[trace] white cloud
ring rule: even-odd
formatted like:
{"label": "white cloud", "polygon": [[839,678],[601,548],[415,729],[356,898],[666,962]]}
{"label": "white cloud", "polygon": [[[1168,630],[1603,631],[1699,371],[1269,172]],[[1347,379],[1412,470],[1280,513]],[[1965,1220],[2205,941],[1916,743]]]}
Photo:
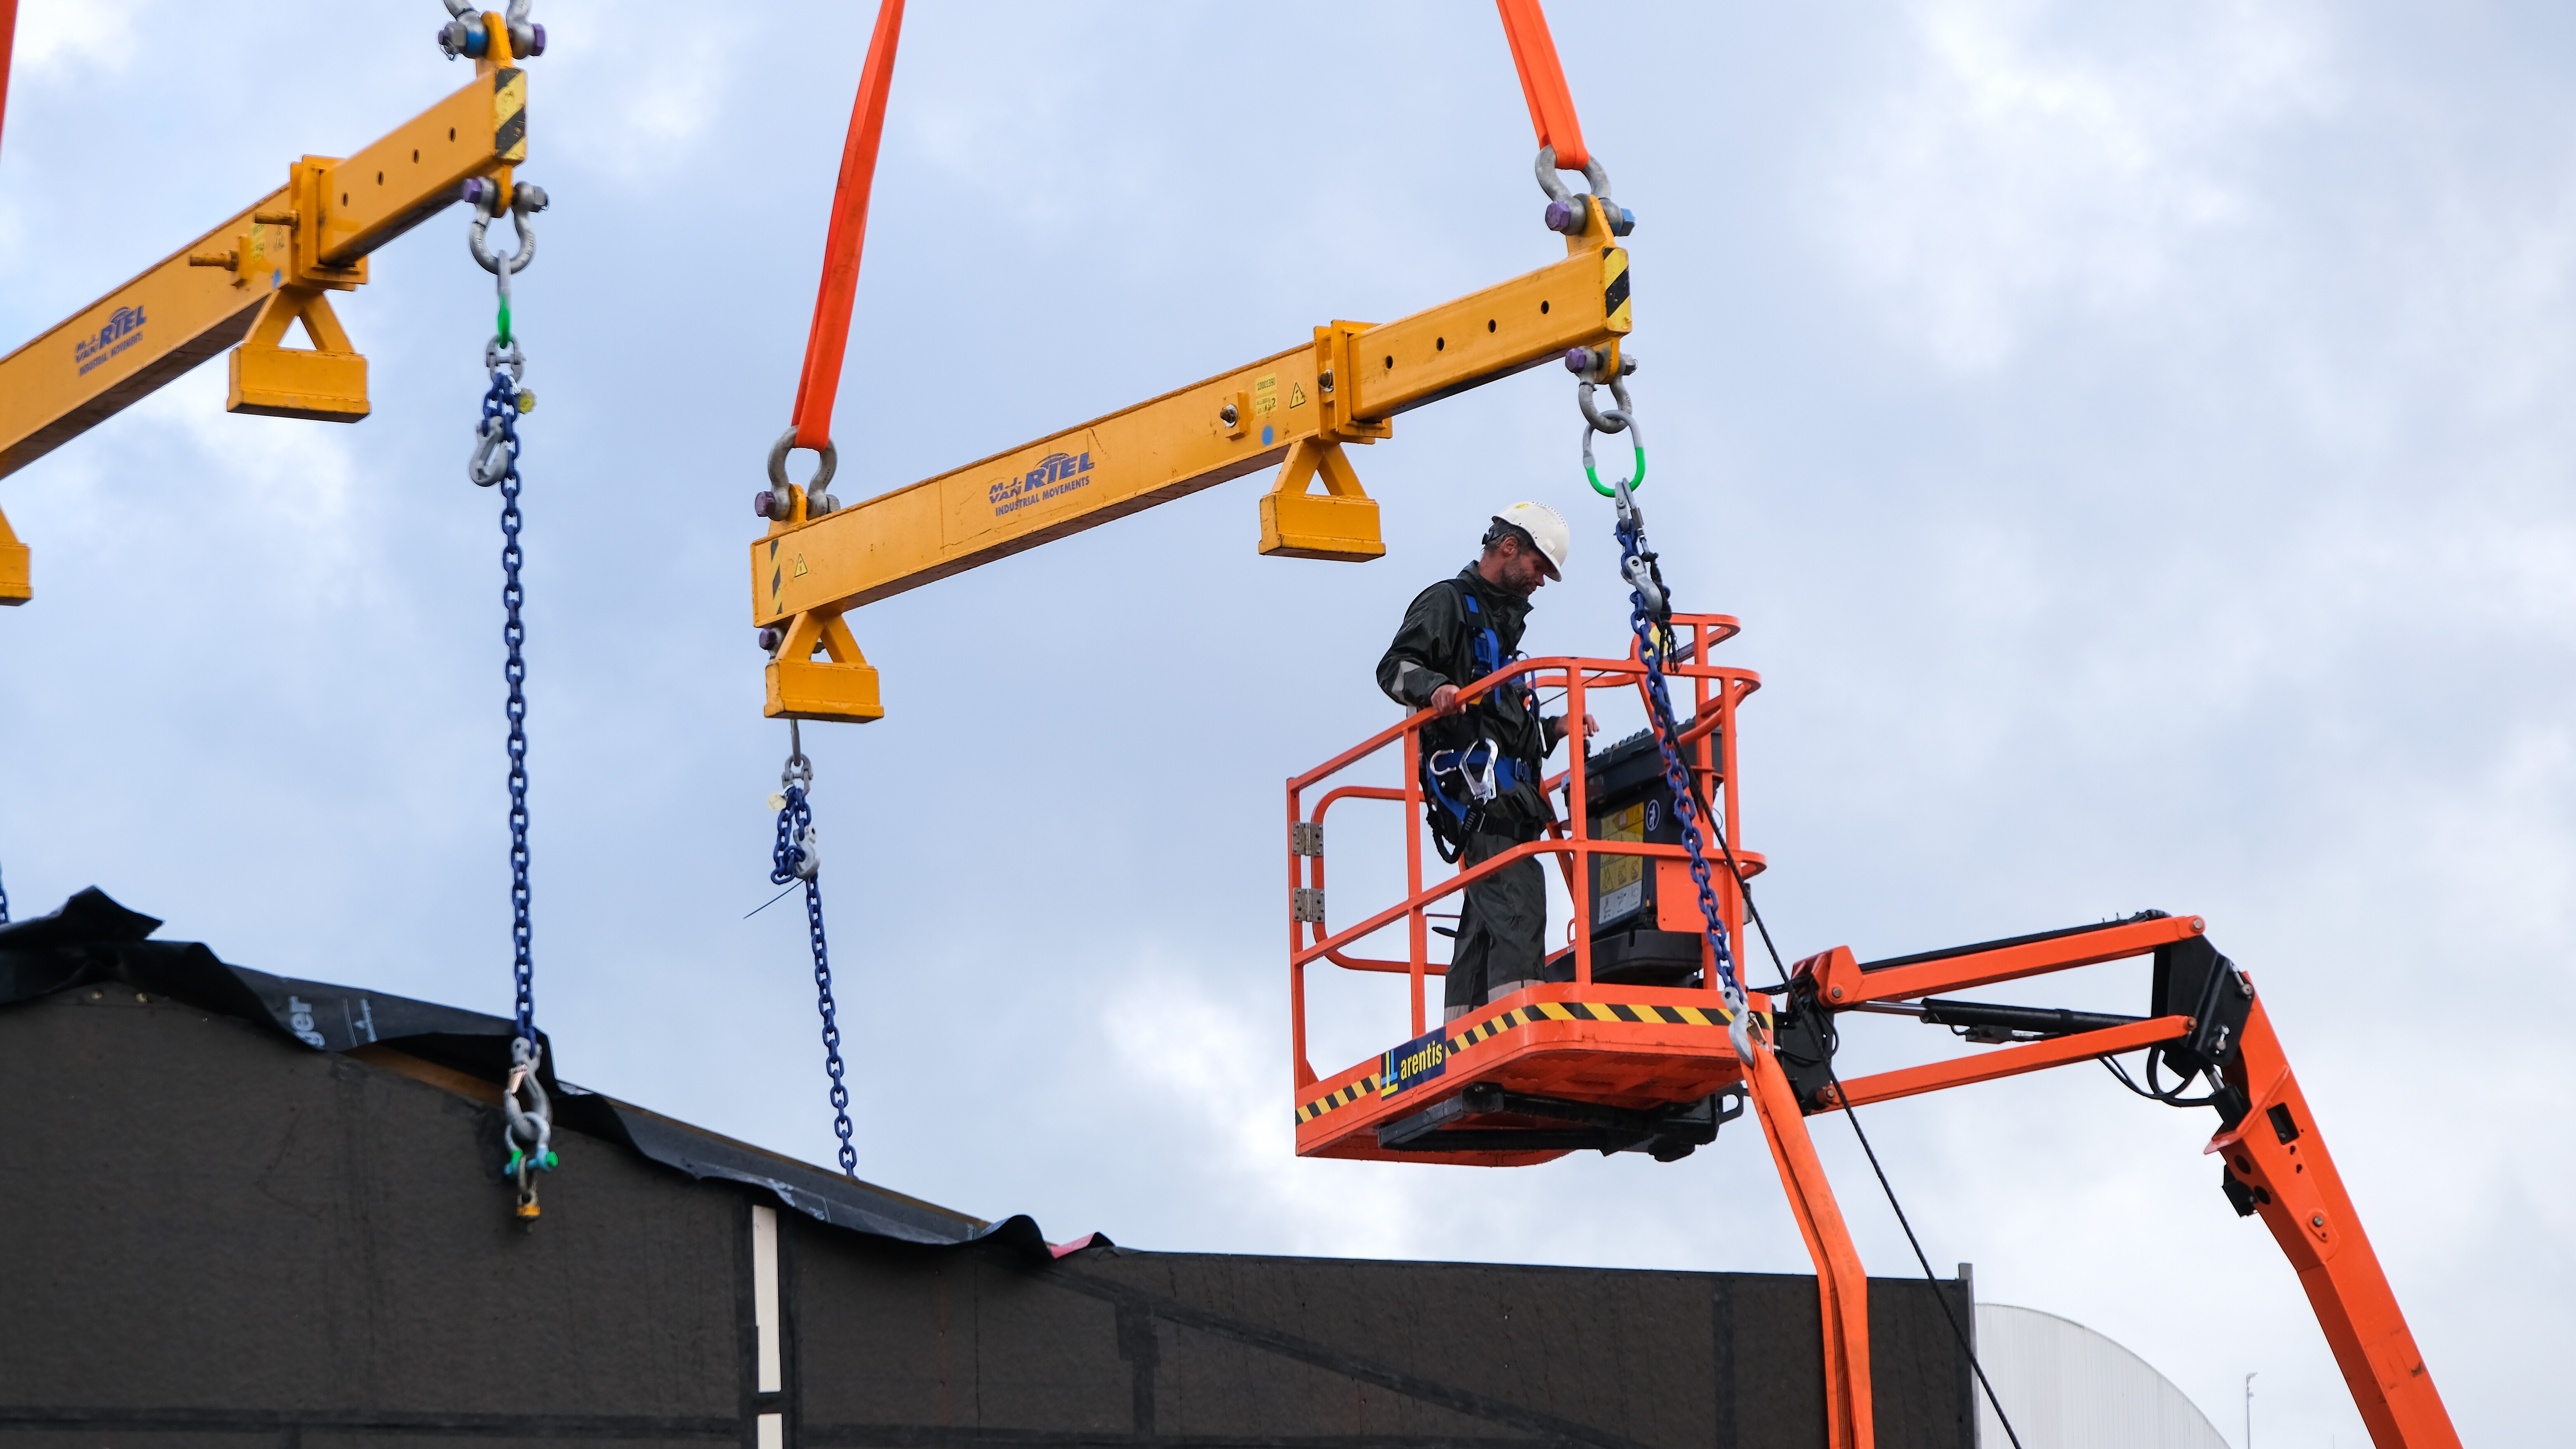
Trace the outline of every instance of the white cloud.
{"label": "white cloud", "polygon": [[1269,1023],[1212,995],[1191,979],[1166,967],[1150,967],[1137,973],[1104,1004],[1099,1018],[1122,1083],[1111,1091],[1118,1101],[1158,1103],[1163,1138],[1197,1144],[1183,1159],[1204,1195],[1232,1205],[1238,1229],[1249,1221],[1308,1250],[1348,1256],[1393,1256],[1422,1250],[1423,1209],[1438,1185],[1407,1169],[1297,1158],[1290,1095],[1283,1086],[1283,1050]]}
{"label": "white cloud", "polygon": [[1830,149],[1816,200],[1822,228],[1859,282],[1892,308],[1892,322],[1952,369],[1983,370],[2009,357],[2038,312],[2069,302],[2086,311],[2132,311],[2169,295],[2195,241],[2246,221],[2260,205],[2230,156],[2249,132],[2319,110],[2330,95],[2314,25],[2280,9],[2225,0],[2156,9],[2157,27],[2134,48],[2053,44],[2058,13],[2040,0],[1932,0],[1915,8],[1909,79],[1893,88]]}
{"label": "white cloud", "polygon": [[[759,11],[729,11],[722,23],[708,23],[704,10],[666,3],[612,6],[589,0],[551,0],[546,9],[550,47],[541,59],[547,93],[533,113],[552,167],[562,174],[594,172],[627,188],[659,193],[716,187],[712,180],[691,180],[686,169],[708,163],[708,136],[722,125],[744,47],[779,43]],[[717,199],[710,191],[688,205],[702,207]]]}
{"label": "white cloud", "polygon": [[13,66],[21,80],[52,79],[82,66],[120,71],[134,56],[134,4],[129,0],[80,0],[76,3],[46,3],[39,1],[19,7]]}

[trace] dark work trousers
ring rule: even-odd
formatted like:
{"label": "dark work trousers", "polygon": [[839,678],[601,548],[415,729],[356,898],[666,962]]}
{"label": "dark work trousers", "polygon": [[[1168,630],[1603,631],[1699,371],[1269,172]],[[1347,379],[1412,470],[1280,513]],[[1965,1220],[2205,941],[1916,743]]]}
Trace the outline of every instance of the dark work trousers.
{"label": "dark work trousers", "polygon": [[[1444,1005],[1452,1010],[1484,1005],[1499,989],[1542,979],[1547,905],[1544,867],[1536,856],[1512,864],[1466,888],[1444,992]],[[1469,834],[1459,862],[1462,871],[1524,843],[1509,834]]]}

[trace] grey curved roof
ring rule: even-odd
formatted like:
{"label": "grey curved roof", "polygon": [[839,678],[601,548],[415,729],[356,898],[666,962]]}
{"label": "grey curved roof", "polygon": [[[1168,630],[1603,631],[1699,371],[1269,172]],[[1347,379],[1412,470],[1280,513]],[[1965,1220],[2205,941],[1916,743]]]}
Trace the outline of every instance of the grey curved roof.
{"label": "grey curved roof", "polygon": [[[1980,1302],[1976,1306],[1976,1354],[2025,1449],[2229,1449],[2225,1440],[2191,1399],[2142,1358],[2101,1333],[2057,1315],[2012,1305]],[[1990,1406],[1979,1400],[1980,1444],[1991,1447],[2011,1444]]]}

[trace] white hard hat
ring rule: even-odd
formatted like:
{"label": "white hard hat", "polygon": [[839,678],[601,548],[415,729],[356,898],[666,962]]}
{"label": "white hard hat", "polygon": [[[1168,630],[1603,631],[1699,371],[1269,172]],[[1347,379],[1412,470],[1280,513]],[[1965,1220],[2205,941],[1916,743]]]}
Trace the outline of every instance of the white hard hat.
{"label": "white hard hat", "polygon": [[1570,550],[1570,531],[1562,516],[1546,504],[1534,502],[1517,502],[1493,516],[1496,522],[1515,526],[1525,531],[1538,546],[1551,578],[1561,579],[1561,572]]}

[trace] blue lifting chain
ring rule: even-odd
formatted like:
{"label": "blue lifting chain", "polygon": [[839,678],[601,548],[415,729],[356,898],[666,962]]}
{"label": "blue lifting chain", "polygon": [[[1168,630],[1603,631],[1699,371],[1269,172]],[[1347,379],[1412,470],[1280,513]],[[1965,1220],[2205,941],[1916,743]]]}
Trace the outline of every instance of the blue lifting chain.
{"label": "blue lifting chain", "polygon": [[9,924],[10,918],[5,886],[0,886],[0,925]]}
{"label": "blue lifting chain", "polygon": [[1635,452],[1635,475],[1603,490],[1615,496],[1621,574],[1631,587],[1631,624],[1646,671],[1647,695],[1665,776],[1682,833],[1729,1020],[1729,1038],[1740,1060],[1751,1061],[1752,1041],[1748,1025],[1747,1001],[1730,948],[1706,855],[1696,796],[1678,741],[1679,733],[1666,680],[1667,654],[1672,645],[1670,596],[1661,578],[1657,557],[1646,545],[1643,518],[1631,491],[1643,476],[1644,450],[1623,381],[1614,373],[1608,381],[1619,406],[1597,412],[1591,400],[1593,385],[1588,379],[1580,385],[1579,398],[1587,422],[1582,451],[1587,478],[1601,488],[1592,456],[1592,434],[1628,432]]}
{"label": "blue lifting chain", "polygon": [[777,814],[771,883],[786,886],[803,883],[827,1072],[830,1082],[829,1099],[835,1113],[835,1130],[839,1140],[838,1161],[843,1173],[855,1179],[856,1158],[833,990],[819,886],[819,849],[808,796],[813,777],[811,762],[802,752],[799,724],[791,718],[791,752],[782,771],[780,792],[772,798]]}
{"label": "blue lifting chain", "polygon": [[469,197],[477,207],[469,244],[477,260],[495,273],[499,304],[496,336],[487,344],[485,362],[492,376],[484,398],[468,475],[477,486],[500,487],[503,587],[509,810],[511,841],[515,1011],[511,1072],[503,1100],[509,1156],[502,1169],[517,1186],[519,1219],[532,1220],[539,1216],[534,1174],[558,1165],[551,1143],[551,1107],[538,1076],[543,1050],[534,1023],[527,797],[528,793],[523,604],[518,418],[534,408],[535,394],[518,386],[526,363],[511,330],[510,277],[533,257],[533,241],[525,214],[543,206],[542,194],[511,209],[520,244],[516,255],[496,256],[487,249],[482,236],[497,207],[497,191],[487,182],[478,190],[469,182]]}

